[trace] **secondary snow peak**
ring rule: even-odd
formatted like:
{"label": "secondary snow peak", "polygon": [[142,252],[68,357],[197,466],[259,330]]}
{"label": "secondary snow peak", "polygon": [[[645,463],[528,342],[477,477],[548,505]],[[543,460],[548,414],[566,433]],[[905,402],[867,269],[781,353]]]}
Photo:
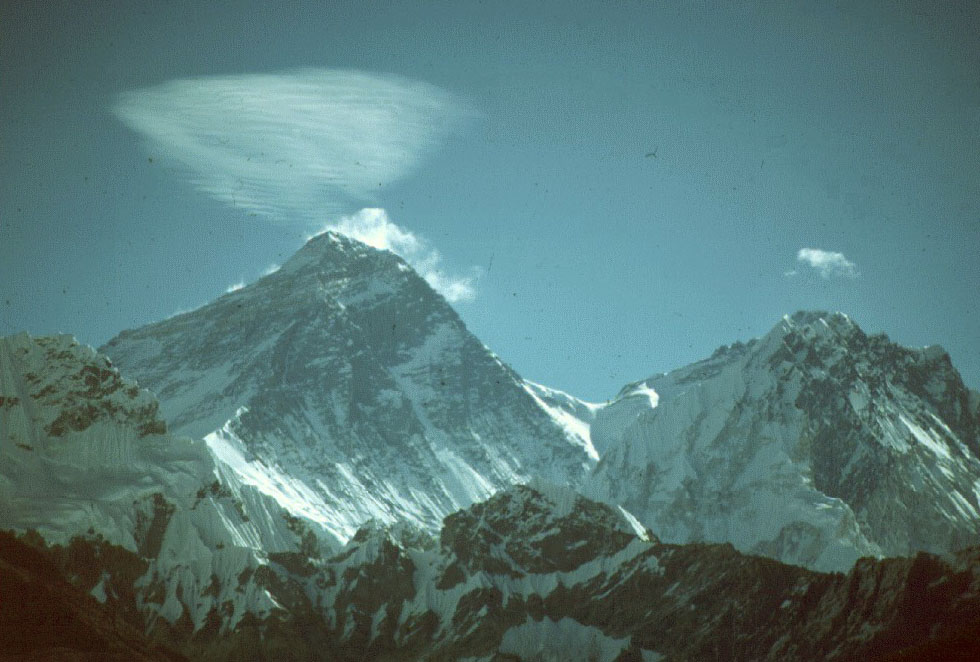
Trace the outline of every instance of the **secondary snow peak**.
{"label": "secondary snow peak", "polygon": [[[945,352],[936,348],[905,348],[891,342],[884,334],[868,335],[845,314],[801,311],[785,317],[762,338],[721,348],[708,359],[627,387],[611,404],[598,411],[590,433],[603,458],[593,477],[590,494],[625,506],[664,540],[732,542],[739,549],[821,569],[846,569],[861,555],[908,555],[920,550],[943,553],[977,542],[980,529],[980,445],[980,423],[970,395]],[[635,396],[638,385],[657,393],[657,406],[642,405]]]}

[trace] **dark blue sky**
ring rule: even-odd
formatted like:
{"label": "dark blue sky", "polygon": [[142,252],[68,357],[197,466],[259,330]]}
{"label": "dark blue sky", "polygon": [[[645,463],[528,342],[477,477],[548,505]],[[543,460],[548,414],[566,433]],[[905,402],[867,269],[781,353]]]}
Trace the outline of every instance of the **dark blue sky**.
{"label": "dark blue sky", "polygon": [[[119,118],[120,95],[179,81],[159,94],[171,94],[193,78],[249,84],[321,69],[406,85],[426,82],[402,108],[446,94],[454,105],[455,129],[407,144],[404,166],[376,165],[385,178],[376,191],[341,180],[320,195],[323,225],[365,207],[385,208],[389,220],[442,255],[433,268],[450,280],[468,279],[475,295],[454,304],[473,332],[526,377],[595,400],[611,397],[624,383],[704,357],[721,344],[762,334],[784,314],[804,307],[843,310],[869,331],[883,331],[906,345],[943,344],[972,387],[980,386],[980,15],[976,2],[862,2],[634,3],[314,3],[86,2],[4,3],[0,16],[0,334],[68,332],[96,346],[118,332],[202,304],[290,256],[313,229],[318,211],[273,220],[209,191],[181,162],[180,146],[163,149]],[[322,114],[322,132],[351,135],[342,110]],[[226,108],[221,131],[246,132],[250,126]],[[359,103],[389,99],[372,88]],[[282,197],[260,181],[262,194]]]}

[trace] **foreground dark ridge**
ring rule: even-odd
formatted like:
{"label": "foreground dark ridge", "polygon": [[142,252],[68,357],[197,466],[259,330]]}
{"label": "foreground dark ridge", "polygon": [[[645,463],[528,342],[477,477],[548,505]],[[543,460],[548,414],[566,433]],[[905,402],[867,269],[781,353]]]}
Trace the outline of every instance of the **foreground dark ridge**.
{"label": "foreground dark ridge", "polygon": [[[263,583],[283,608],[263,619],[248,618],[229,631],[221,627],[219,613],[197,632],[158,623],[149,629],[151,639],[179,646],[191,659],[451,660],[580,659],[621,660],[851,660],[900,659],[916,650],[917,659],[943,659],[965,643],[977,649],[967,636],[980,628],[980,548],[967,549],[948,561],[923,553],[912,559],[861,560],[849,574],[823,574],[736,552],[730,545],[666,545],[652,539],[620,511],[587,500],[561,488],[541,485],[513,488],[447,518],[438,541],[408,527],[366,527],[339,554],[327,560],[285,555],[259,568]],[[128,622],[140,621],[136,587],[126,588],[124,579],[138,557],[91,539],[47,552],[47,559],[75,583],[71,595],[91,590],[98,577],[117,592],[115,607]],[[17,559],[5,558],[5,574],[17,573]]]}
{"label": "foreground dark ridge", "polygon": [[141,621],[116,611],[80,589],[78,578],[71,584],[65,571],[81,563],[76,555],[92,548],[89,543],[79,543],[70,548],[45,549],[39,537],[32,536],[19,540],[11,533],[0,530],[0,660],[101,660],[125,662],[176,661],[187,659],[175,651],[151,643],[144,633]]}

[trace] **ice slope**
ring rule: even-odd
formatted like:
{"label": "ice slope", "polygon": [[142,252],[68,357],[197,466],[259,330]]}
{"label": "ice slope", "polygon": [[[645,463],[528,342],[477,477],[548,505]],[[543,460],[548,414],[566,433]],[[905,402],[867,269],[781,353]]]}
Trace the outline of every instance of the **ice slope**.
{"label": "ice slope", "polygon": [[918,549],[942,554],[980,542],[980,461],[978,457],[978,416],[969,393],[941,348],[906,349],[889,342],[886,336],[868,336],[844,314],[799,313],[784,318],[770,333],[759,339],[722,348],[705,361],[625,387],[613,402],[597,412],[590,437],[603,456],[586,491],[593,497],[624,505],[661,538],[671,542],[712,541],[733,543],[737,549],[819,569],[847,570],[859,556],[913,555]]}
{"label": "ice slope", "polygon": [[402,519],[434,532],[445,515],[486,497],[502,487],[540,475],[558,483],[578,484],[597,461],[584,425],[524,382],[471,334],[448,304],[399,257],[330,232],[314,237],[278,271],[197,310],[117,336],[102,349],[122,368],[158,396],[163,417],[177,432],[205,440],[218,461],[241,481],[270,495],[291,512],[327,527],[339,540],[347,540],[368,518],[390,523]]}
{"label": "ice slope", "polygon": [[266,563],[271,553],[326,549],[331,541],[320,544],[272,500],[240,481],[223,479],[204,442],[168,434],[152,395],[121,375],[105,358],[67,336],[34,338],[23,334],[0,339],[0,528],[38,532],[48,544],[67,545],[74,539],[84,539],[91,547],[109,544],[121,547],[128,564],[146,565],[129,586],[106,581],[111,574],[130,572],[122,567],[106,567],[106,576],[86,588],[102,602],[125,594],[138,605],[146,623],[187,621],[191,628],[200,628],[214,609],[223,614],[221,627],[232,627],[247,613],[260,617],[279,607],[276,598],[255,581],[238,581],[243,572]]}

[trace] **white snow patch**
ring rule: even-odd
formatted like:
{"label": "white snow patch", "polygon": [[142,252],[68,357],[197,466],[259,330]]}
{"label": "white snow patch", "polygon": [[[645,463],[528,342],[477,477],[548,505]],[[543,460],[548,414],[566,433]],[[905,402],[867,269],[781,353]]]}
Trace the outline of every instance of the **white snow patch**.
{"label": "white snow patch", "polygon": [[911,447],[907,440],[907,436],[900,433],[891,419],[887,417],[878,417],[877,420],[882,434],[876,436],[875,438],[881,445],[893,448],[903,454],[909,451]]}
{"label": "white snow patch", "polygon": [[444,447],[434,449],[435,455],[446,468],[454,483],[458,483],[470,503],[484,500],[496,492],[496,488],[482,476],[471,466],[450,449]]}
{"label": "white snow patch", "polygon": [[90,594],[103,604],[107,601],[107,595],[105,589],[105,584],[107,577],[107,573],[103,572],[98,583],[91,589]]}
{"label": "white snow patch", "polygon": [[955,508],[963,518],[969,521],[974,521],[980,518],[980,514],[968,500],[954,489],[949,492],[950,498],[953,502]]}
{"label": "white snow patch", "polygon": [[870,398],[870,394],[867,387],[864,383],[859,383],[849,392],[848,397],[850,403],[852,407],[856,412],[863,413],[867,410]]}
{"label": "white snow patch", "polygon": [[949,460],[953,459],[945,443],[938,439],[930,433],[909,420],[904,415],[899,414],[900,419],[913,435],[917,441],[935,454],[938,458]]}
{"label": "white snow patch", "polygon": [[624,397],[640,396],[644,396],[648,398],[650,404],[650,408],[653,409],[657,407],[659,403],[659,394],[653,389],[644,383],[641,384],[626,394]]}
{"label": "white snow patch", "polygon": [[621,506],[617,506],[624,518],[640,539],[648,542],[650,538],[645,527],[641,524],[637,518],[624,508]]}
{"label": "white snow patch", "polygon": [[[291,514],[309,519],[323,526],[331,525],[331,518],[326,515],[328,509],[327,505],[317,493],[300,480],[291,477],[273,466],[269,466],[258,460],[251,461],[246,459],[243,453],[243,444],[231,430],[229,421],[220,429],[205,436],[204,439],[215,458],[230,467],[244,484],[253,486],[261,492],[271,497]],[[236,414],[236,418],[245,411],[242,407]]]}

